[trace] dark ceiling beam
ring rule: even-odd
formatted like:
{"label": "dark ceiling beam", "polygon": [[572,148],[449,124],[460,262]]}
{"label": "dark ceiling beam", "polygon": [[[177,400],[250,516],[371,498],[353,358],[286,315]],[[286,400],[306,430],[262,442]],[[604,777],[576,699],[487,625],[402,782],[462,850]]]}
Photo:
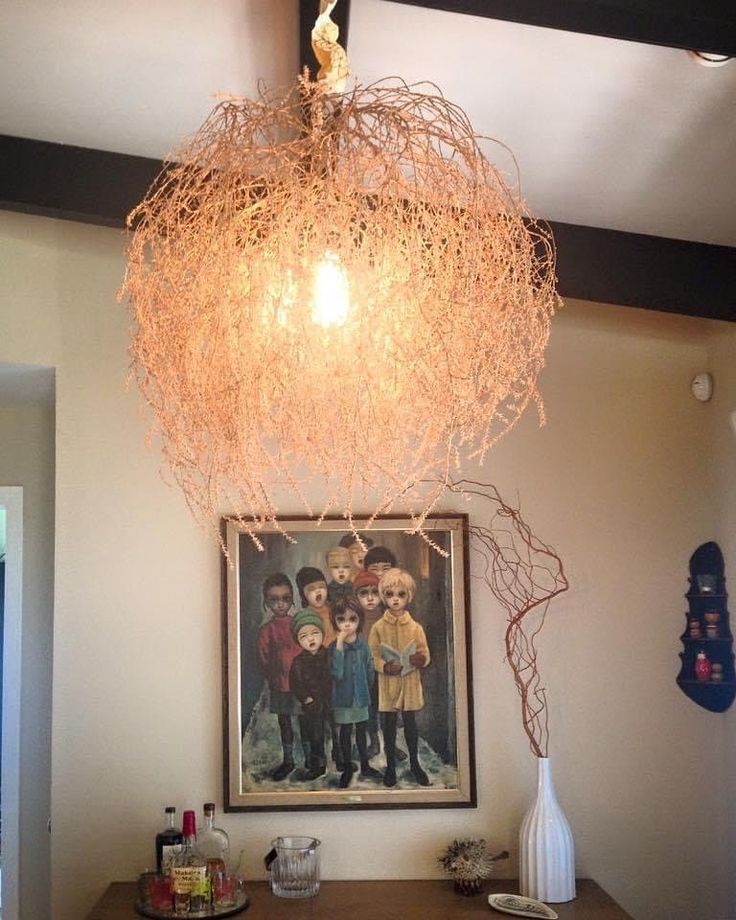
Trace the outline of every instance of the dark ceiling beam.
{"label": "dark ceiling beam", "polygon": [[[320,0],[299,0],[299,34],[300,72],[306,65],[314,75],[318,67],[311,45],[311,32],[319,12]],[[332,20],[339,26],[339,35],[338,40],[343,48],[347,48],[350,12],[350,0],[339,0],[331,15]]]}
{"label": "dark ceiling beam", "polygon": [[560,295],[566,297],[736,322],[736,248],[556,222],[549,222],[555,240]]}
{"label": "dark ceiling beam", "polygon": [[731,0],[390,0],[397,3],[543,27],[676,48],[698,50],[736,56],[736,4]]}
{"label": "dark ceiling beam", "polygon": [[110,227],[124,226],[125,217],[140,201],[163,166],[159,160],[4,135],[0,135],[0,208],[10,210]]}
{"label": "dark ceiling beam", "polygon": [[[551,223],[557,246],[557,268],[560,295],[566,297],[736,322],[736,248],[702,244],[561,223]],[[123,228],[127,214],[140,202],[163,166],[158,160],[0,135],[0,208],[8,210],[111,227]]]}

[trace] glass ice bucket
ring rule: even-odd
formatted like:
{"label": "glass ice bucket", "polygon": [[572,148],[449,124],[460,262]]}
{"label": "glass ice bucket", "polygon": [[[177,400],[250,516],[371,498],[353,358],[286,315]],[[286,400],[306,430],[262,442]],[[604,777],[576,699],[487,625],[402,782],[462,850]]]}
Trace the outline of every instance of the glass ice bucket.
{"label": "glass ice bucket", "polygon": [[272,841],[272,848],[263,860],[270,875],[270,883],[273,894],[285,898],[308,898],[316,895],[320,887],[320,863],[319,848],[322,842],[314,837],[296,836],[283,836]]}

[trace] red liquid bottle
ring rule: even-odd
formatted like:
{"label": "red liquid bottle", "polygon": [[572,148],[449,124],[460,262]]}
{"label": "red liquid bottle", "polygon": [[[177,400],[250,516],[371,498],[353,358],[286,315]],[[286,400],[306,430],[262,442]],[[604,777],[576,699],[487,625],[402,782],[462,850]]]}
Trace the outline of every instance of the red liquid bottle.
{"label": "red liquid bottle", "polygon": [[712,666],[704,651],[700,650],[697,654],[695,664],[695,675],[697,680],[703,682],[709,681],[711,676]]}
{"label": "red liquid bottle", "polygon": [[186,916],[189,912],[205,910],[209,902],[209,880],[206,875],[206,864],[196,844],[196,820],[194,811],[188,810],[183,813],[183,833],[184,839],[181,852],[176,856],[170,871],[174,903],[174,916]]}

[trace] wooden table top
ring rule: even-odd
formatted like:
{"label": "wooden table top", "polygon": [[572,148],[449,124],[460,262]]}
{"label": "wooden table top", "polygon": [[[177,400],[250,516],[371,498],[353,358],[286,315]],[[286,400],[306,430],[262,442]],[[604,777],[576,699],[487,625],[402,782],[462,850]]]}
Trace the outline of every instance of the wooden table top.
{"label": "wooden table top", "polygon": [[[501,918],[511,916],[491,910],[486,895],[495,892],[518,893],[518,880],[491,879],[486,882],[483,894],[473,897],[465,897],[455,893],[451,880],[400,880],[323,881],[320,892],[315,898],[300,900],[278,898],[271,894],[267,882],[253,882],[246,884],[251,906],[237,917],[249,920],[330,920],[343,917],[353,920],[451,920],[479,915]],[[572,902],[552,905],[561,920],[632,920],[595,881],[580,878],[577,882],[577,898]],[[135,908],[136,886],[134,882],[113,882],[88,915],[86,920],[141,920]]]}

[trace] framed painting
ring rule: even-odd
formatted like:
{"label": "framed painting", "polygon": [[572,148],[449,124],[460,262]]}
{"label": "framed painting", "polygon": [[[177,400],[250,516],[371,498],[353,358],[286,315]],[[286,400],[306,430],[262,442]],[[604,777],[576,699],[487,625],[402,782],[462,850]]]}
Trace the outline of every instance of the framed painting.
{"label": "framed painting", "polygon": [[282,520],[293,542],[268,526],[258,531],[259,547],[234,517],[222,519],[223,534],[230,560],[224,562],[224,802],[226,811],[446,807],[476,806],[473,730],[466,514],[448,514],[429,517],[425,528],[432,543],[409,532],[409,518],[387,517],[372,522],[355,521],[363,546],[346,527],[344,519]]}

